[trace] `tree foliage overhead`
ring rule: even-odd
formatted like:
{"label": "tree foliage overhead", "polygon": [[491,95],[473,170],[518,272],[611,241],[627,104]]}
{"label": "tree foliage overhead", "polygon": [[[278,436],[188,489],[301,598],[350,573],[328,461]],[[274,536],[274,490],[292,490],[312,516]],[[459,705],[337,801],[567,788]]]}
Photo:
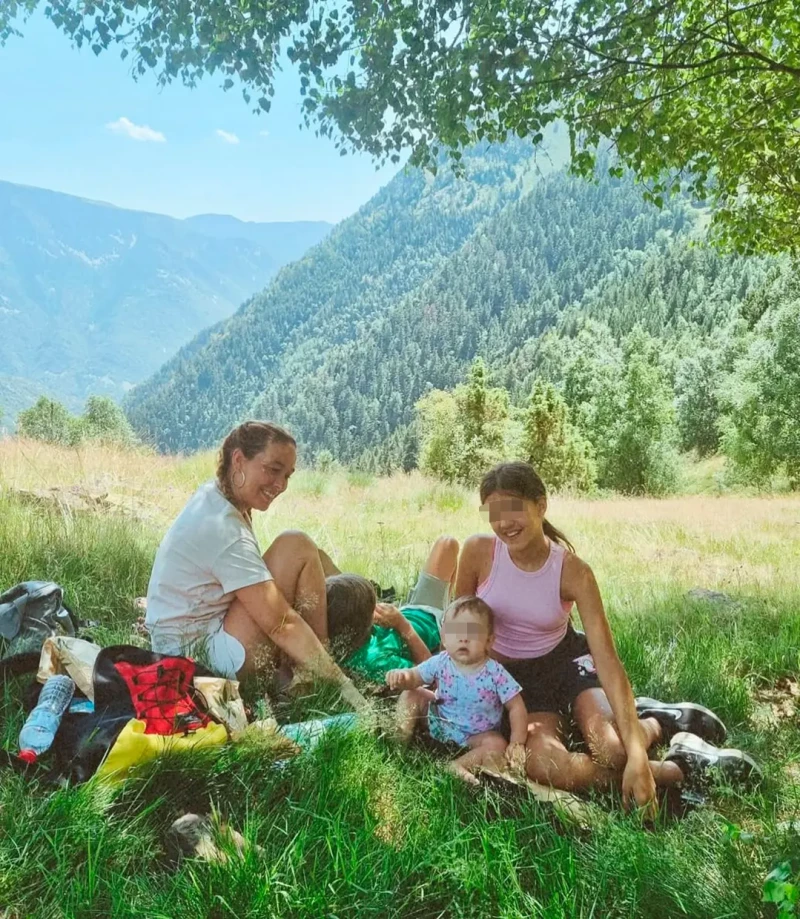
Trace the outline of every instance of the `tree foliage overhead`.
{"label": "tree foliage overhead", "polygon": [[[544,0],[318,0],[237,0],[49,0],[45,12],[78,45],[90,45],[96,53],[115,45],[132,58],[134,75],[154,70],[162,84],[178,78],[191,86],[207,72],[219,76],[225,89],[239,85],[247,101],[260,111],[269,111],[275,75],[284,51],[299,69],[305,120],[343,147],[397,160],[402,150],[411,149],[413,163],[430,162],[440,142],[458,158],[463,147],[478,139],[503,140],[513,133],[540,141],[544,127],[560,119],[569,126],[574,169],[590,176],[598,147],[609,138],[624,165],[644,181],[656,203],[681,186],[714,202],[717,236],[741,249],[771,251],[797,247],[800,242],[800,23],[795,0]],[[13,0],[0,11],[0,40],[7,37],[40,0]]]}

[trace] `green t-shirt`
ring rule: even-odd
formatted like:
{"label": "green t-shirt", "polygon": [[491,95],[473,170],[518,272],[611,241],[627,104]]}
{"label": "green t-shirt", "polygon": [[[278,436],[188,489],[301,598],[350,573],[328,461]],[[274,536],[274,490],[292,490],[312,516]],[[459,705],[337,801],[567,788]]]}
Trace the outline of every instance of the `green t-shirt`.
{"label": "green t-shirt", "polygon": [[[373,625],[369,640],[344,660],[344,666],[356,671],[368,679],[383,683],[388,670],[413,667],[415,665],[409,649],[404,640],[395,629]],[[440,635],[437,621],[434,615],[427,610],[411,607],[403,607],[402,613],[431,652],[437,651],[440,645]]]}

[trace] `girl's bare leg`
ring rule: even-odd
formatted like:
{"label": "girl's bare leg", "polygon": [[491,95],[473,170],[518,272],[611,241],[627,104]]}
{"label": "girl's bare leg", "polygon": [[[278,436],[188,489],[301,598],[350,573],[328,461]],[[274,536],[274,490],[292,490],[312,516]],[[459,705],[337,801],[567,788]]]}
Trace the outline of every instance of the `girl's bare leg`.
{"label": "girl's bare leg", "polygon": [[441,536],[435,540],[423,567],[425,572],[443,581],[450,583],[452,589],[455,577],[460,546],[456,538],[448,536]]}
{"label": "girl's bare leg", "polygon": [[501,771],[505,770],[505,760],[504,755],[507,745],[505,738],[498,731],[489,731],[468,738],[469,751],[448,764],[448,768],[461,778],[473,783],[477,782],[473,773],[480,767],[486,767]]}
{"label": "girl's bare leg", "polygon": [[[587,739],[591,749],[593,743],[603,761],[599,762],[590,755],[569,751],[563,740],[563,722],[560,715],[550,712],[529,713],[528,741],[526,745],[528,753],[527,773],[530,778],[537,782],[568,791],[582,791],[591,788],[603,789],[620,786],[625,760],[624,747],[618,752],[609,745],[604,745],[601,752],[596,735]],[[650,762],[656,784],[666,786],[682,782],[683,774],[676,763]],[[575,713],[578,721],[578,707],[576,702]]]}
{"label": "girl's bare leg", "polygon": [[430,690],[422,688],[413,690],[405,690],[398,699],[396,711],[395,732],[396,739],[406,744],[411,741],[417,724],[419,720],[426,717],[430,703],[435,700],[435,694]]}
{"label": "girl's bare leg", "polygon": [[[605,692],[599,688],[586,690],[576,698],[573,709],[575,720],[590,750],[593,761],[602,766],[606,766],[621,773],[625,766],[627,758],[623,742],[618,732],[611,707]],[[684,777],[680,767],[674,762],[650,761],[650,767],[657,785],[666,786],[680,783]],[[655,719],[650,718],[639,721],[648,748],[661,739],[662,735],[661,727]]]}

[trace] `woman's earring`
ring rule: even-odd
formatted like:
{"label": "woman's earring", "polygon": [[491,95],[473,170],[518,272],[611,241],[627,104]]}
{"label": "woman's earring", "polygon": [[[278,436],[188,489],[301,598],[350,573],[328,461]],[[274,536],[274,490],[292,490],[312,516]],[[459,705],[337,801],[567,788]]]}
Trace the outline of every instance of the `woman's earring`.
{"label": "woman's earring", "polygon": [[240,469],[241,477],[241,482],[237,483],[234,475],[234,479],[233,483],[235,487],[240,489],[245,485],[246,477],[244,471]]}

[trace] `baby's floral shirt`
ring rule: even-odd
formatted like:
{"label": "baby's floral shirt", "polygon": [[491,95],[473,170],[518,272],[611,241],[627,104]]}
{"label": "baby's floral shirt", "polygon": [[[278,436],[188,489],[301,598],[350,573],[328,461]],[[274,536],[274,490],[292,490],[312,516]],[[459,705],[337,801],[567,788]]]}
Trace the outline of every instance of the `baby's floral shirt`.
{"label": "baby's floral shirt", "polygon": [[488,731],[497,730],[500,726],[505,704],[521,692],[521,687],[501,664],[489,658],[482,668],[473,672],[464,672],[456,664],[447,652],[443,651],[419,665],[416,669],[425,684],[436,684],[436,700],[429,708],[429,728],[433,737],[442,741],[451,741],[463,746],[469,737]]}

